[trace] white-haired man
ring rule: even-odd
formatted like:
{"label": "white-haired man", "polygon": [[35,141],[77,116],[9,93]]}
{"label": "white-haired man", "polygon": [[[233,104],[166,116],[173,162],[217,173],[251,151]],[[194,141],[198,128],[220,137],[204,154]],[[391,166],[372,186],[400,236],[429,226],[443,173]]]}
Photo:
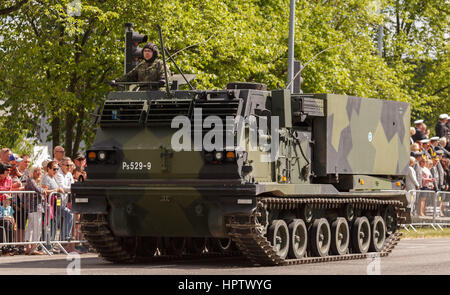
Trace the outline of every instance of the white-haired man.
{"label": "white-haired man", "polygon": [[[71,184],[75,182],[72,175],[70,172],[70,168],[73,163],[69,157],[63,157],[60,164],[60,168],[55,176],[55,180],[59,187],[63,189],[65,193],[71,193]],[[62,200],[62,205],[61,209],[62,213],[62,239],[66,240],[70,239],[71,231],[73,223],[73,215],[70,210],[68,206],[68,198],[67,194],[64,194]]]}

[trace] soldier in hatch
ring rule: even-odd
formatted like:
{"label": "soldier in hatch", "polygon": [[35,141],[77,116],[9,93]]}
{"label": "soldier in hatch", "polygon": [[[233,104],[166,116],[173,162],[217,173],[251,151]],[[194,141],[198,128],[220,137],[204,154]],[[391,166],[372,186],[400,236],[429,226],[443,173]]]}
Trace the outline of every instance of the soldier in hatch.
{"label": "soldier in hatch", "polygon": [[[116,85],[116,82],[158,82],[164,80],[164,66],[163,61],[157,58],[158,56],[158,50],[156,45],[149,42],[144,46],[142,51],[143,59],[135,68],[123,76],[115,80],[111,81],[111,85]],[[168,75],[170,77],[170,72],[167,67]]]}

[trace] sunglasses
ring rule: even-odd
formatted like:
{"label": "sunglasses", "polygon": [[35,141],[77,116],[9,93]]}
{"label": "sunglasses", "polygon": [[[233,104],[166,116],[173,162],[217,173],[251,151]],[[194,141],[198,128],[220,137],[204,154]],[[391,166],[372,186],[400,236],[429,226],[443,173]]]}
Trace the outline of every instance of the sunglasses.
{"label": "sunglasses", "polygon": [[59,168],[52,168],[53,171],[58,171]]}

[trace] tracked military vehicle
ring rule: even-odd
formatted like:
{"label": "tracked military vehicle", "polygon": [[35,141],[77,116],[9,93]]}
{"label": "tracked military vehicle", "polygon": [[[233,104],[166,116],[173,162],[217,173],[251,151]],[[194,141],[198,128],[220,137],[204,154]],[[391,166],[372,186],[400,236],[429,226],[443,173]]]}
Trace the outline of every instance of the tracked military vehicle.
{"label": "tracked military vehicle", "polygon": [[[81,225],[85,238],[106,260],[117,262],[131,262],[147,259],[219,254],[242,255],[258,265],[279,265],[363,258],[372,253],[386,256],[398,242],[400,234],[397,230],[400,224],[408,222],[407,199],[403,189],[408,167],[410,107],[407,103],[332,94],[292,94],[287,90],[269,90],[262,83],[229,83],[225,90],[151,90],[141,91],[127,90],[110,92],[103,106],[94,143],[87,151],[87,180],[73,185],[73,211],[81,214]],[[214,134],[213,149],[201,145]],[[182,139],[182,149],[179,145],[181,128],[191,132]],[[226,130],[221,135],[213,131],[220,122]]]}

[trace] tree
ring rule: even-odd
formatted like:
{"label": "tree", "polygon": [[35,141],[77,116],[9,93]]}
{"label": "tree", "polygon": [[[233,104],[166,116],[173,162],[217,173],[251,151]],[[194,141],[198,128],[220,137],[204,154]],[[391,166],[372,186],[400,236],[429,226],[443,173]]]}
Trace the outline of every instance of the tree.
{"label": "tree", "polygon": [[409,101],[412,106],[412,120],[423,119],[429,124],[435,124],[440,113],[450,112],[449,89],[450,85],[448,77],[449,73],[449,18],[450,7],[448,1],[444,0],[430,1],[408,0],[392,0],[387,3],[385,11],[386,18],[385,23],[386,28],[385,49],[384,55],[389,66],[402,78],[401,87],[407,90],[410,97]]}
{"label": "tree", "polygon": [[13,1],[5,0],[0,6],[0,15],[7,15],[18,10],[25,4],[30,0],[21,0]]}
{"label": "tree", "polygon": [[[0,17],[0,77],[0,96],[5,102],[0,109],[10,115],[0,117],[0,125],[9,127],[0,134],[0,140],[10,134],[35,133],[39,119],[45,118],[51,126],[51,138],[54,146],[63,142],[68,154],[74,154],[83,140],[89,145],[93,138],[95,127],[93,114],[95,107],[101,105],[111,87],[105,82],[123,75],[124,23],[132,21],[137,31],[147,34],[152,42],[160,44],[155,24],[162,26],[167,49],[184,72],[198,75],[193,85],[199,89],[220,89],[231,81],[251,81],[265,83],[272,89],[286,86],[289,0],[203,0],[163,0],[121,1],[119,7],[114,0],[85,0],[76,2],[67,0],[34,0],[23,4],[20,8]],[[297,0],[296,57],[304,64],[322,50],[333,47],[319,56],[304,69],[304,92],[327,92],[408,101],[414,106],[413,118],[428,116],[430,121],[438,115],[439,110],[448,111],[448,6],[445,1],[361,0],[338,1],[334,0]],[[375,42],[378,24],[386,26],[385,50],[383,59],[378,56]],[[22,1],[6,1],[0,8],[10,7]],[[176,68],[169,62],[173,73]]]}
{"label": "tree", "polygon": [[122,7],[116,7],[113,1],[86,1],[79,12],[74,13],[68,9],[70,1],[60,1],[43,0],[30,2],[22,7],[21,12],[1,20],[0,29],[4,37],[1,44],[2,60],[0,78],[2,84],[1,91],[7,99],[3,109],[10,109],[14,117],[8,119],[21,121],[29,130],[35,130],[36,120],[44,115],[47,116],[52,128],[51,138],[55,147],[63,140],[68,156],[78,151],[81,140],[91,141],[93,126],[87,125],[93,120],[89,115],[96,105],[100,104],[109,87],[105,82],[113,68],[118,68],[121,63],[123,24],[131,19],[142,23],[143,19],[139,12],[147,9],[150,1],[125,1]]}

